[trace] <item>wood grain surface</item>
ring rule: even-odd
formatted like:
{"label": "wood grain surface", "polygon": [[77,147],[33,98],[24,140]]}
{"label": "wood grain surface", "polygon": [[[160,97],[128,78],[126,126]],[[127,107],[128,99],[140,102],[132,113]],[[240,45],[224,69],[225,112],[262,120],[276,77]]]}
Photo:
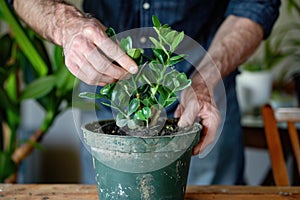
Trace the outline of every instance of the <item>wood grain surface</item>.
{"label": "wood grain surface", "polygon": [[[258,186],[188,186],[187,189],[185,200],[256,200],[287,200],[300,199],[300,187],[276,187],[266,186],[262,187]],[[96,185],[67,184],[66,184],[0,184],[0,199],[3,200],[98,200],[97,188]]]}

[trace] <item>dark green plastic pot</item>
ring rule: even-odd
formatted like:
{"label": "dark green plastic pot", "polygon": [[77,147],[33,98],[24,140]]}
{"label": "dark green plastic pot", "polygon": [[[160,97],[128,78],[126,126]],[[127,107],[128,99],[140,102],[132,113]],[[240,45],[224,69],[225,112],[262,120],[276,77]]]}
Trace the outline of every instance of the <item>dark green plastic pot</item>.
{"label": "dark green plastic pot", "polygon": [[87,129],[94,123],[86,125],[82,128],[85,142],[91,148],[98,187],[99,199],[104,200],[183,200],[185,192],[189,167],[193,146],[199,142],[200,134],[202,128],[200,124],[196,124],[187,132],[182,132],[171,136],[149,137],[121,136],[104,134],[93,132]]}

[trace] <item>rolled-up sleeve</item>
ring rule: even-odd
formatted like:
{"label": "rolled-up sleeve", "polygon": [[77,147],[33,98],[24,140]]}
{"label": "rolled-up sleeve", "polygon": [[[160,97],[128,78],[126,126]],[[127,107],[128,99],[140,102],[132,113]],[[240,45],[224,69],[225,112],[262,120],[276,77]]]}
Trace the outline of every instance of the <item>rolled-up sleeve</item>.
{"label": "rolled-up sleeve", "polygon": [[227,8],[225,16],[232,15],[248,18],[261,25],[263,29],[264,33],[264,39],[268,37],[270,34],[275,22],[277,19],[279,15],[279,9],[281,4],[280,0],[231,0]]}

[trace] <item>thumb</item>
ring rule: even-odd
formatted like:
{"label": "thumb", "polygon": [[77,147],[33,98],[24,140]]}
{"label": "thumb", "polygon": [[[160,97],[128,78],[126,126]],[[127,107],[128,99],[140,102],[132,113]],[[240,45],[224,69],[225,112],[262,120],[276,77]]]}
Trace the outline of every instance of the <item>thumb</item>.
{"label": "thumb", "polygon": [[177,118],[178,118],[182,115],[183,107],[181,104],[179,104],[174,113],[174,117]]}
{"label": "thumb", "polygon": [[179,127],[183,127],[187,126],[192,125],[197,117],[198,117],[199,113],[199,106],[198,102],[193,103],[193,101],[190,101],[190,103],[188,103],[184,109],[182,105],[181,112],[182,110],[181,115],[178,124]]}

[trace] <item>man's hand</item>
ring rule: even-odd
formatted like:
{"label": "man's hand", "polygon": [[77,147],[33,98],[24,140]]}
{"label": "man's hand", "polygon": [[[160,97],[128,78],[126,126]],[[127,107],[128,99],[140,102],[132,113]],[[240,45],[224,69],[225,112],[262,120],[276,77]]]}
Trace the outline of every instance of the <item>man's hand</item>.
{"label": "man's hand", "polygon": [[204,136],[200,142],[195,148],[193,153],[196,154],[203,151],[208,144],[212,143],[216,136],[217,130],[221,122],[221,117],[214,101],[212,92],[217,84],[225,77],[233,71],[253,53],[259,45],[263,38],[263,30],[261,26],[252,20],[246,18],[229,15],[223,23],[217,32],[208,51],[208,53],[197,68],[198,73],[194,74],[192,80],[193,84],[192,87],[182,93],[181,103],[178,108],[175,114],[177,117],[181,116],[179,123],[180,126],[185,126],[193,123],[196,117],[200,117],[201,122],[204,127],[203,134]]}
{"label": "man's hand", "polygon": [[[121,78],[127,73],[137,73],[138,68],[134,61],[127,56],[117,44],[107,37],[105,30],[106,28],[97,20],[93,18],[79,17],[67,21],[64,26],[62,44],[64,51],[66,65],[74,75],[86,83],[96,85],[105,85]],[[118,66],[111,61],[114,61],[120,65]]]}
{"label": "man's hand", "polygon": [[203,152],[204,148],[206,147],[214,141],[217,131],[221,121],[220,115],[212,95],[205,83],[203,81],[200,85],[199,80],[197,80],[198,84],[197,85],[193,84],[193,85],[182,92],[181,96],[181,100],[180,104],[174,114],[175,117],[180,117],[178,124],[181,128],[182,127],[194,124],[195,119],[200,118],[203,129],[200,142],[196,145],[193,151],[193,155],[199,154],[199,153]]}
{"label": "man's hand", "polygon": [[129,72],[134,73],[138,72],[138,68],[134,61],[125,54],[118,45],[108,38],[105,32],[106,28],[96,19],[84,15],[77,9],[73,6],[66,3],[61,0],[14,0],[14,8],[18,15],[34,30],[45,39],[63,47],[66,65],[71,72],[77,77],[88,84],[97,85],[104,85],[119,79]]}

